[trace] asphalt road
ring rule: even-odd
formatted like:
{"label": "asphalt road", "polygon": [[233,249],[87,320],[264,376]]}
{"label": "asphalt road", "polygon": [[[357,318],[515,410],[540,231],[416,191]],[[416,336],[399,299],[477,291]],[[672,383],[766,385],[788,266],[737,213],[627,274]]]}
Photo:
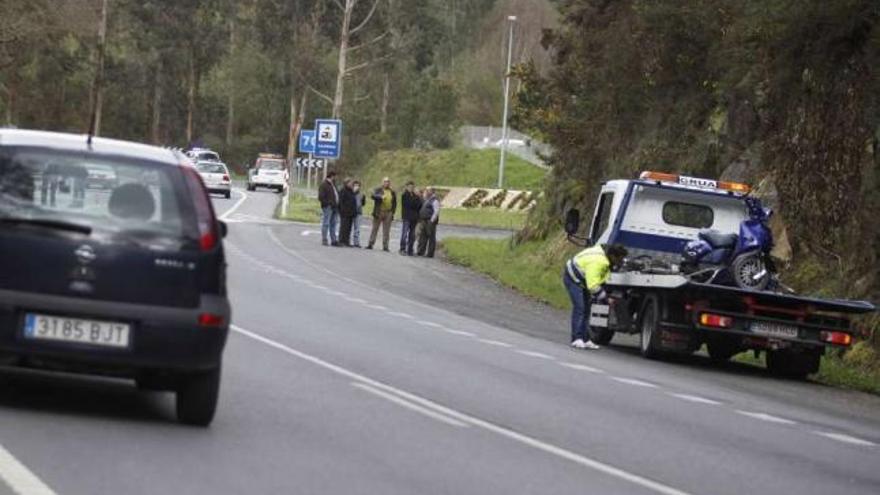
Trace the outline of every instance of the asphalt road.
{"label": "asphalt road", "polygon": [[641,360],[627,341],[596,352],[577,352],[567,348],[565,315],[530,302],[476,275],[446,263],[374,251],[321,247],[315,227],[271,221],[277,194],[236,192],[232,200],[214,200],[231,227],[226,243],[234,324],[226,354],[219,412],[209,430],[176,425],[170,394],[137,392],[129,382],[6,370],[0,373],[0,477],[32,493],[94,494],[209,493],[328,493],[401,494],[424,493],[665,493],[719,493],[878,494],[880,488],[880,400],[867,395],[772,379],[764,373],[736,365],[715,369],[699,357],[671,364]]}

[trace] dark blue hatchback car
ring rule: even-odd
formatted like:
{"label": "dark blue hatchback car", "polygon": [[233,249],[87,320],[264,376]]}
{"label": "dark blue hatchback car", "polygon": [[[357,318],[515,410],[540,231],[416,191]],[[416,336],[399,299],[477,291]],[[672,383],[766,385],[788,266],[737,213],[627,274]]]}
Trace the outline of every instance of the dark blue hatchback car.
{"label": "dark blue hatchback car", "polygon": [[[186,157],[178,152],[140,144],[75,135],[23,130],[0,130],[0,364],[131,378],[143,389],[176,391],[178,420],[187,424],[208,425],[214,417],[220,385],[221,360],[230,321],[230,307],[226,293],[223,239],[227,227],[216,219],[205,185]],[[115,172],[116,182],[111,189],[87,188],[88,178],[97,170]]]}

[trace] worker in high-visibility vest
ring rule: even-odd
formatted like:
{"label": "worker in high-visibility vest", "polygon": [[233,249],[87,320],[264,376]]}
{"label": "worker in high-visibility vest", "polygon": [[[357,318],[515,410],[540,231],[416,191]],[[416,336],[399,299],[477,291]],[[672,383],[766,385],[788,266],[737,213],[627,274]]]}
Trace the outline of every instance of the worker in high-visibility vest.
{"label": "worker in high-visibility vest", "polygon": [[563,271],[563,281],[572,303],[571,330],[571,347],[578,349],[597,349],[600,347],[591,341],[587,332],[591,303],[595,301],[603,301],[607,298],[603,287],[609,278],[613,267],[620,266],[627,254],[627,250],[623,246],[615,245],[598,245],[583,250],[567,261],[566,265]]}

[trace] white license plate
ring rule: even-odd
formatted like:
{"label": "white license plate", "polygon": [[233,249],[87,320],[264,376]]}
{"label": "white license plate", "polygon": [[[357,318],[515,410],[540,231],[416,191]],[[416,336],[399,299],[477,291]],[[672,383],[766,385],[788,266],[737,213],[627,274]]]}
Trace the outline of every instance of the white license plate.
{"label": "white license plate", "polygon": [[753,322],[751,325],[752,332],[762,335],[772,337],[794,339],[798,337],[798,328],[794,326],[767,322]]}
{"label": "white license plate", "polygon": [[28,313],[25,317],[24,332],[24,337],[28,339],[66,342],[108,347],[123,348],[129,346],[130,332],[130,325],[123,323],[71,318]]}

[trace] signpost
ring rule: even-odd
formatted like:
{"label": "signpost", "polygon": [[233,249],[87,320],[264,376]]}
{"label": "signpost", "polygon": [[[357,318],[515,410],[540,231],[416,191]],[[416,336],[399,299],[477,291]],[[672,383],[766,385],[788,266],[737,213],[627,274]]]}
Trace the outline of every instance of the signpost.
{"label": "signpost", "polygon": [[[341,120],[331,119],[317,119],[315,122],[315,128],[316,134],[314,156],[319,158],[334,159],[338,159],[341,154],[341,147],[343,127]],[[326,178],[327,169],[325,160],[324,167],[324,175]]]}
{"label": "signpost", "polygon": [[[312,159],[312,155],[315,151],[316,132],[313,130],[302,129],[300,133],[298,146],[299,152],[308,154],[310,160]],[[298,174],[300,174],[304,171],[309,174],[308,168],[303,167],[297,159],[298,169]],[[307,188],[310,181],[309,177],[307,174]]]}

